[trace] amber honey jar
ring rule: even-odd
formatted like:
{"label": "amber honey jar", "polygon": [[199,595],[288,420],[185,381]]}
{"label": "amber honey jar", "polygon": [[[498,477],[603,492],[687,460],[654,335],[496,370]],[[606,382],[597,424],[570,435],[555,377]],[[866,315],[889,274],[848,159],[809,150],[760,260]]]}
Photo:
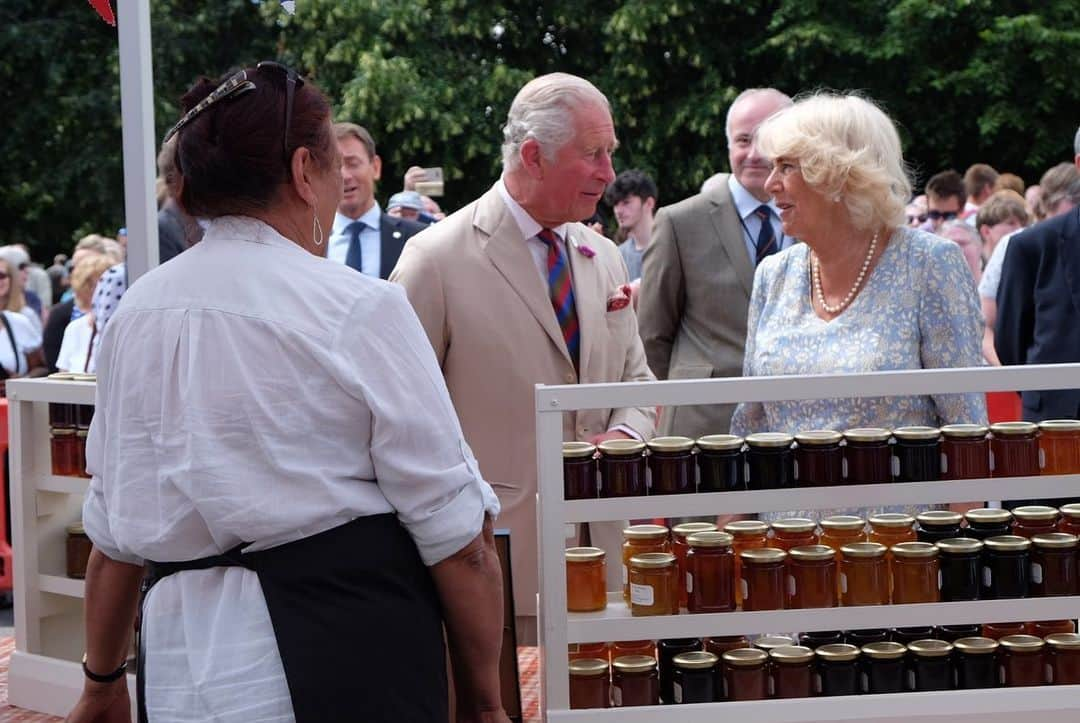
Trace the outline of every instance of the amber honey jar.
{"label": "amber honey jar", "polygon": [[752,648],[730,650],[722,655],[722,700],[736,701],[765,700],[768,696],[768,671],[766,666],[770,656],[764,651]]}
{"label": "amber honey jar", "polygon": [[964,516],[967,523],[966,536],[984,540],[990,537],[1009,535],[1011,527],[1012,515],[1008,510],[996,508],[976,508],[967,511]]}
{"label": "amber honey jar", "polygon": [[66,573],[69,578],[85,579],[88,562],[92,548],[92,544],[81,523],[71,525],[66,528]]}
{"label": "amber honey jar", "polygon": [[955,688],[963,690],[998,687],[998,677],[996,655],[999,645],[995,639],[978,636],[957,639],[954,643],[954,656]]}
{"label": "amber honey jar", "polygon": [[1075,622],[1072,620],[1045,620],[1041,621],[1031,621],[1025,624],[1025,629],[1024,633],[1045,639],[1048,635],[1063,633],[1071,633],[1075,632]]}
{"label": "amber honey jar", "polygon": [[974,538],[958,537],[939,541],[937,545],[939,550],[939,565],[941,572],[941,600],[945,602],[954,601],[968,601],[981,599],[981,587],[983,542]]}
{"label": "amber honey jar", "polygon": [[605,642],[597,643],[572,643],[568,645],[568,660],[572,661],[581,659],[596,658],[609,661],[611,656],[611,646]]}
{"label": "amber honey jar", "polygon": [[657,661],[652,656],[638,655],[616,657],[612,663],[611,699],[614,708],[658,705],[660,700]]}
{"label": "amber honey jar", "polygon": [[1078,583],[1078,537],[1065,533],[1037,534],[1032,537],[1030,588],[1031,595],[1036,597],[1077,595],[1080,590]]}
{"label": "amber honey jar", "polygon": [[569,700],[571,709],[583,709],[606,708],[610,707],[610,695],[609,666],[606,660],[585,658],[574,660],[569,663]]}
{"label": "amber honey jar", "polygon": [[996,422],[990,426],[991,472],[993,477],[1035,476],[1040,474],[1040,459],[1038,439],[1038,425],[1029,421]]}
{"label": "amber honey jar", "polygon": [[623,596],[626,603],[630,603],[629,574],[629,562],[632,557],[643,553],[658,552],[672,552],[672,547],[668,537],[668,528],[660,525],[644,524],[629,526],[623,530],[622,561]]}
{"label": "amber honey jar", "polygon": [[1027,598],[1029,594],[1031,540],[1017,536],[1007,535],[988,538],[984,541],[982,595],[983,599]]}
{"label": "amber honey jar", "polygon": [[1000,684],[1005,687],[1034,686],[1046,684],[1046,673],[1044,655],[1045,643],[1043,639],[1029,635],[1011,635],[1000,638],[998,658]]}
{"label": "amber honey jar", "polygon": [[802,518],[788,518],[774,521],[771,525],[772,537],[768,542],[768,546],[788,551],[795,547],[818,544],[819,537],[816,531],[817,525],[813,520]]}
{"label": "amber honey jar", "polygon": [[911,642],[907,647],[911,657],[908,673],[908,689],[919,692],[948,690],[952,687],[954,680],[952,661],[953,645],[945,641],[929,639]]}
{"label": "amber honey jar", "polygon": [[[757,520],[739,520],[726,524],[723,531],[732,535],[735,558],[735,573],[737,581],[741,579],[741,570],[742,564],[741,553],[746,550],[763,548],[767,546],[769,527],[767,523]],[[741,605],[742,599],[741,584],[736,583],[736,603]]]}
{"label": "amber honey jar", "polygon": [[833,607],[840,605],[837,594],[838,587],[836,553],[832,548],[822,545],[809,545],[792,548],[789,553],[786,599],[785,603],[788,609],[799,609]]}
{"label": "amber honey jar", "polygon": [[917,541],[917,535],[914,529],[915,518],[910,515],[901,513],[883,513],[869,517],[870,532],[867,539],[871,542],[876,542],[889,547],[904,542],[912,542]]}
{"label": "amber honey jar", "polygon": [[55,428],[50,430],[51,468],[52,474],[62,476],[80,476],[78,442],[75,428]]}
{"label": "amber honey jar", "polygon": [[820,544],[826,545],[840,552],[843,545],[867,541],[867,535],[865,529],[866,522],[862,517],[846,515],[837,515],[821,519],[819,525],[821,529]]}
{"label": "amber honey jar", "polygon": [[597,470],[597,464],[595,459],[596,447],[590,443],[572,441],[562,443],[563,463],[564,499],[569,500],[589,499],[598,497]]}
{"label": "amber honey jar", "polygon": [[941,432],[936,428],[924,426],[907,426],[893,430],[894,443],[892,449],[892,471],[895,482],[937,481],[941,476]]}
{"label": "amber honey jar", "polygon": [[77,477],[88,478],[91,477],[87,471],[86,448],[88,436],[88,429],[76,429],[75,460],[75,468],[72,473]]}
{"label": "amber honey jar", "polygon": [[813,670],[814,650],[803,646],[788,645],[775,648],[769,651],[770,697],[787,699],[794,698],[808,698],[814,694]]}
{"label": "amber honey jar", "polygon": [[1080,473],[1080,420],[1046,420],[1039,423],[1040,434],[1039,441],[1041,474],[1055,474],[1071,474]]}
{"label": "amber honey jar", "polygon": [[679,603],[681,608],[685,608],[687,604],[686,560],[690,547],[687,541],[687,537],[698,532],[709,532],[718,530],[714,523],[700,522],[689,522],[675,525],[671,530],[671,550],[676,557],[677,563],[677,576],[679,583]]}
{"label": "amber honey jar", "polygon": [[860,648],[849,644],[835,644],[818,647],[815,651],[817,666],[815,677],[815,692],[823,696],[854,695],[858,693],[860,680],[859,669]]}
{"label": "amber honey jar", "polygon": [[631,640],[627,641],[617,641],[612,643],[611,648],[611,658],[633,655],[644,655],[656,657],[656,646],[653,640]]}
{"label": "amber honey jar", "polygon": [[961,523],[963,519],[962,514],[946,510],[929,510],[916,515],[916,533],[918,541],[924,542],[935,543],[945,539],[961,537]]}
{"label": "amber honey jar", "polygon": [[693,456],[694,440],[686,437],[668,436],[652,438],[647,444],[649,451],[648,465],[651,473],[651,482],[649,493],[653,495],[663,495],[692,493],[696,491],[696,467]]}
{"label": "amber honey jar", "polygon": [[892,481],[892,453],[889,443],[891,432],[884,428],[868,428],[847,429],[843,435],[845,440],[844,455],[845,479],[848,484],[868,484],[887,483]]}
{"label": "amber honey jar", "polygon": [[1036,535],[1052,533],[1056,531],[1059,514],[1057,508],[1040,505],[1018,506],[1011,511],[1013,517],[1010,534],[1030,538]]}
{"label": "amber honey jar", "polygon": [[727,434],[701,436],[696,442],[698,452],[696,456],[699,475],[699,492],[714,492],[746,490],[744,443],[743,437]]}
{"label": "amber honey jar", "polygon": [[985,623],[982,627],[982,636],[995,640],[999,640],[1004,637],[1014,635],[1020,635],[1025,634],[1026,628],[1024,622],[1001,622],[997,623]]}
{"label": "amber honey jar", "polygon": [[674,667],[673,659],[677,655],[688,652],[702,651],[702,640],[695,638],[680,638],[678,639],[664,639],[657,642],[657,654],[659,666],[659,674],[660,696],[663,703],[674,704],[673,693]]}
{"label": "amber honey jar", "polygon": [[1060,508],[1060,517],[1056,531],[1080,536],[1080,503],[1072,503],[1064,505]]}
{"label": "amber honey jar", "polygon": [[746,436],[745,441],[747,446],[746,459],[746,467],[747,489],[758,490],[794,487],[796,483],[794,468],[793,435],[771,432],[763,432]]}
{"label": "amber honey jar", "polygon": [[892,555],[891,567],[892,587],[892,603],[897,604],[938,602],[940,598],[939,550],[934,544],[921,542],[908,542],[895,545],[890,548]]}
{"label": "amber honey jar", "polygon": [[645,456],[646,445],[642,442],[628,439],[613,439],[602,442],[597,446],[600,456],[599,464],[600,480],[600,497],[607,498],[642,496],[647,494],[647,466]]}
{"label": "amber honey jar", "polygon": [[739,555],[742,563],[740,586],[742,595],[742,606],[745,611],[784,609],[786,588],[786,568],[787,553],[782,550],[774,548],[746,549]]}
{"label": "amber honey jar", "polygon": [[1060,633],[1051,635],[1045,638],[1048,648],[1048,683],[1055,685],[1071,685],[1080,684],[1080,635],[1073,633]]}
{"label": "amber honey jar", "polygon": [[677,589],[675,585],[676,567],[674,554],[662,552],[651,552],[636,555],[630,558],[630,604],[632,616],[674,615],[678,613]]}
{"label": "amber honey jar", "polygon": [[840,562],[840,588],[843,606],[884,605],[890,603],[889,568],[886,556],[887,548],[879,543],[860,542],[846,545],[841,548],[842,558]]}
{"label": "amber honey jar", "polygon": [[860,689],[862,693],[876,694],[904,692],[905,686],[905,657],[908,649],[904,645],[893,641],[867,644],[861,648],[862,664]]}
{"label": "amber honey jar", "polygon": [[989,430],[986,426],[971,424],[955,424],[942,427],[942,479],[949,480],[983,478],[990,477],[990,445],[987,436]]}
{"label": "amber honey jar", "polygon": [[735,598],[735,570],[732,537],[729,533],[714,531],[694,533],[687,538],[690,548],[686,562],[685,591],[687,598],[687,610],[692,613],[709,613],[734,611],[736,607]]}
{"label": "amber honey jar", "polygon": [[794,435],[796,444],[795,455],[795,470],[798,486],[805,487],[830,486],[843,484],[843,451],[841,444],[843,437],[839,432],[828,430],[811,430]]}
{"label": "amber honey jar", "polygon": [[673,659],[674,674],[672,687],[674,704],[706,703],[718,700],[719,696],[717,673],[719,658],[711,653],[701,651],[678,654]]}
{"label": "amber honey jar", "polygon": [[591,612],[605,609],[607,604],[606,589],[606,554],[603,549],[592,547],[575,547],[565,550],[567,594],[567,610],[571,612]]}

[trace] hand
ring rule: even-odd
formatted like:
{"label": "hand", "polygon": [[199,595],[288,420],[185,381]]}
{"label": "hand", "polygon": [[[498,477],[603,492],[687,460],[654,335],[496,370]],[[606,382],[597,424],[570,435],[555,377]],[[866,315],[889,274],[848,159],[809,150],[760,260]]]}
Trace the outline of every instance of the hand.
{"label": "hand", "polygon": [[65,720],[65,723],[131,723],[131,705],[128,690],[126,674],[116,681],[109,683],[98,683],[87,680],[80,698]]}
{"label": "hand", "polygon": [[638,308],[638,302],[640,294],[641,280],[640,278],[633,280],[629,285],[632,305],[635,310]]}
{"label": "hand", "polygon": [[403,188],[405,190],[416,190],[416,183],[426,180],[426,173],[422,167],[413,165],[407,170],[404,177]]}
{"label": "hand", "polygon": [[614,430],[596,435],[589,439],[589,443],[596,445],[608,440],[617,439],[634,439],[632,436],[622,431]]}

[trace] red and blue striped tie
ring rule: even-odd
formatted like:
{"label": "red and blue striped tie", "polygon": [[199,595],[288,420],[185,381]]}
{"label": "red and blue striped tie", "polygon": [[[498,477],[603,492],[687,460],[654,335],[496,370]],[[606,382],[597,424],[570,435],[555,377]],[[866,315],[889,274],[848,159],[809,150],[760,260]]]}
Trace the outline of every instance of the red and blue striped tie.
{"label": "red and blue striped tie", "polygon": [[548,246],[547,262],[548,278],[551,301],[567,347],[576,370],[578,366],[580,340],[580,331],[576,312],[568,259],[558,241],[556,234],[552,230],[544,228],[536,236]]}

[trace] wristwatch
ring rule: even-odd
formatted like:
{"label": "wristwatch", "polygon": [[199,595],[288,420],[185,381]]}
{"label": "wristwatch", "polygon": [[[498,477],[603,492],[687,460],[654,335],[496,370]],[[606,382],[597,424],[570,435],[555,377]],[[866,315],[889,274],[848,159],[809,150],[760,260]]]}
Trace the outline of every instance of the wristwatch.
{"label": "wristwatch", "polygon": [[88,668],[86,663],[87,657],[85,653],[82,659],[82,669],[86,677],[93,682],[102,683],[108,683],[116,681],[126,673],[127,667],[127,660],[125,659],[117,669],[109,674],[103,675],[95,673]]}

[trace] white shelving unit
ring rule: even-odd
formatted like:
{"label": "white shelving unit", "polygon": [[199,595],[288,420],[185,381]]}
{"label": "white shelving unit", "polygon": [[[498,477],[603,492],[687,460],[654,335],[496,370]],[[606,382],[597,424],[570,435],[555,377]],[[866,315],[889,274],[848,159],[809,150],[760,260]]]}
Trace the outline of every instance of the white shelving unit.
{"label": "white shelving unit", "polygon": [[1080,493],[1080,475],[991,479],[717,493],[577,501],[563,500],[561,441],[563,413],[584,409],[931,394],[1080,388],[1080,364],[1041,366],[881,372],[868,374],[689,380],[639,383],[536,387],[537,460],[539,475],[541,706],[546,721],[556,722],[701,723],[729,720],[781,723],[832,721],[950,723],[1011,723],[1025,713],[1042,723],[1074,723],[1080,719],[1080,685],[835,697],[591,710],[569,710],[567,644],[575,643],[813,630],[849,629],[1072,618],[1080,616],[1080,596],[1069,597],[646,617],[632,618],[618,591],[611,594],[606,611],[581,614],[566,612],[565,523],[895,504],[924,504],[978,500],[1068,496]]}
{"label": "white shelving unit", "polygon": [[[80,663],[85,647],[84,624],[84,581],[66,577],[66,526],[80,520],[82,505],[89,479],[52,475],[48,412],[48,402],[94,405],[95,383],[36,379],[20,379],[7,381],[9,409],[14,596],[16,649],[12,654],[8,676],[8,698],[11,705],[59,716],[67,715],[81,692],[84,679]],[[134,675],[128,675],[129,690],[134,701]]]}

